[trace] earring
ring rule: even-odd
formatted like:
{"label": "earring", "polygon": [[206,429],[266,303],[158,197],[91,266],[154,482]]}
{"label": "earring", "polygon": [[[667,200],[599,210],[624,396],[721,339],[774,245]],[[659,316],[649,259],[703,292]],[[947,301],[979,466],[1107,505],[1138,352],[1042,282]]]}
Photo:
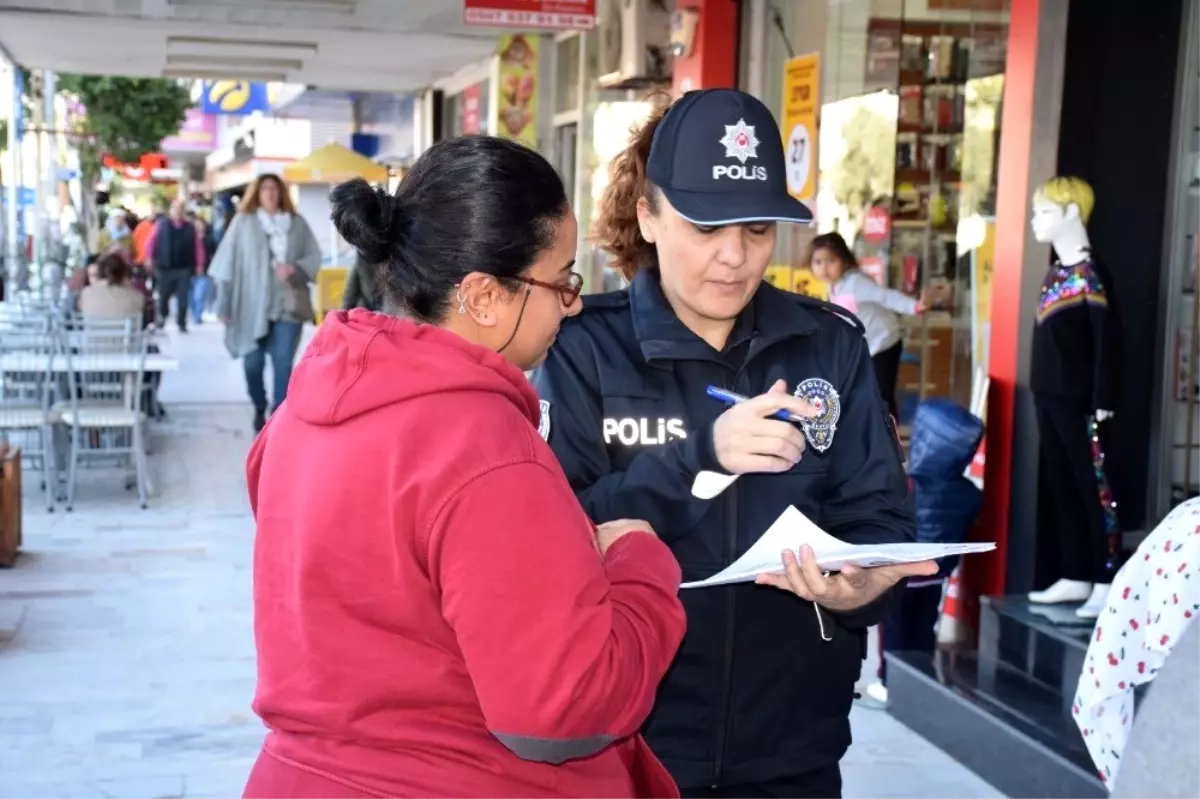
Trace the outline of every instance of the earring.
{"label": "earring", "polygon": [[460,314],[465,314],[466,311],[465,306],[465,301],[460,292],[456,292],[456,298],[459,304],[457,311]]}

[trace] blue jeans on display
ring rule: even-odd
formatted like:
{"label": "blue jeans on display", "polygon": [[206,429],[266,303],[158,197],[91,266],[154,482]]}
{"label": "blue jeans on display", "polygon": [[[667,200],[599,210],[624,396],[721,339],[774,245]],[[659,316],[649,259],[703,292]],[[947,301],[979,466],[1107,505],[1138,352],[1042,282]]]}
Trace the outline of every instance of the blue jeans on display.
{"label": "blue jeans on display", "polygon": [[190,302],[192,317],[195,323],[202,322],[202,317],[208,306],[212,295],[212,280],[206,276],[196,276],[191,279]]}
{"label": "blue jeans on display", "polygon": [[295,357],[301,337],[302,326],[299,322],[283,320],[270,323],[268,334],[257,341],[257,348],[243,358],[248,392],[256,410],[264,414],[268,408],[264,379],[264,373],[267,357],[270,357],[273,376],[273,407],[277,408],[285,399]]}

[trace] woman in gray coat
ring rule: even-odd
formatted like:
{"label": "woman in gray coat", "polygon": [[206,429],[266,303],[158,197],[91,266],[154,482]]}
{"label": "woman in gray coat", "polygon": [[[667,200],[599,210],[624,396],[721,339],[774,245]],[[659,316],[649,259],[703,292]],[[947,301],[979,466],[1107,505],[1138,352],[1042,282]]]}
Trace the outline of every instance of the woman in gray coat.
{"label": "woman in gray coat", "polygon": [[310,285],[315,281],[322,259],[318,242],[304,219],[296,211],[283,181],[274,174],[260,175],[248,190],[213,259],[209,274],[218,289],[218,314],[226,325],[225,344],[232,357],[243,359],[248,391],[255,410],[254,425],[256,433],[265,425],[268,409],[264,372],[267,357],[271,359],[273,379],[272,410],[284,401],[304,322],[314,319]]}

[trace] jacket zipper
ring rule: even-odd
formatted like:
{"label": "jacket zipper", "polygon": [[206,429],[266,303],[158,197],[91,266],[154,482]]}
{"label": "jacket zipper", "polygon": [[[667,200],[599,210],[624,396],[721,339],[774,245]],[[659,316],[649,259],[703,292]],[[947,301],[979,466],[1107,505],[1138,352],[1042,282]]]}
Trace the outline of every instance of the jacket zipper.
{"label": "jacket zipper", "polygon": [[[726,612],[725,641],[720,700],[715,735],[715,757],[712,787],[718,787],[721,783],[731,716],[732,685],[735,650],[735,622],[736,600],[734,587],[726,587]],[[738,512],[738,486],[736,482],[727,490],[726,563],[733,563],[737,552]],[[739,371],[729,388],[736,390]]]}

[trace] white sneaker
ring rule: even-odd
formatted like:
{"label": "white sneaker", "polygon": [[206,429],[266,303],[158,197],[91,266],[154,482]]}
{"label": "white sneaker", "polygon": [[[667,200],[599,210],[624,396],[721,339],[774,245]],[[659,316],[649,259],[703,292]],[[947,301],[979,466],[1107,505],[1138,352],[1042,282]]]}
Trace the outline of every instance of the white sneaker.
{"label": "white sneaker", "polygon": [[882,683],[876,682],[866,686],[857,702],[857,704],[865,709],[874,710],[884,710],[887,706],[887,698],[888,694],[887,689]]}
{"label": "white sneaker", "polygon": [[1098,619],[1106,606],[1110,585],[1097,583],[1093,588],[1084,604],[1074,612],[1077,617],[1083,619]]}
{"label": "white sneaker", "polygon": [[1030,602],[1038,604],[1052,604],[1084,602],[1092,595],[1092,583],[1060,579],[1045,590],[1029,592],[1028,597]]}

